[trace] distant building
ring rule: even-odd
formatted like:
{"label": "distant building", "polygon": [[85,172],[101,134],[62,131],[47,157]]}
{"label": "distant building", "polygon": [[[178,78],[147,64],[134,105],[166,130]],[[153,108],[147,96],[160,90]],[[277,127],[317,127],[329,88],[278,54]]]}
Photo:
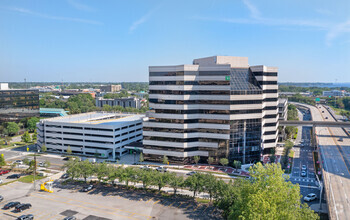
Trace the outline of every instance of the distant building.
{"label": "distant building", "polygon": [[141,92],[136,92],[132,94],[135,95],[140,98],[142,99],[145,98],[146,94],[147,95],[149,94],[143,91],[139,91]]}
{"label": "distant building", "polygon": [[327,97],[332,96],[332,97],[337,96],[345,96],[345,93],[347,93],[343,90],[333,90],[331,91],[323,91],[323,96]]}
{"label": "distant building", "polygon": [[121,85],[104,85],[100,87],[101,92],[119,92],[121,89],[122,88]]}
{"label": "distant building", "polygon": [[130,107],[140,109],[141,107],[141,102],[139,98],[133,97],[120,98],[112,99],[107,99],[100,97],[98,98],[96,98],[96,106],[99,107],[103,107],[104,105],[115,106],[122,106],[123,108]]}
{"label": "distant building", "polygon": [[282,96],[290,97],[295,95],[298,94],[302,95],[303,96],[311,96],[314,94],[311,92],[279,92],[279,95]]}
{"label": "distant building", "polygon": [[[288,112],[288,101],[287,99],[279,98],[278,101],[278,107],[279,121],[285,121],[287,120]],[[279,141],[282,141],[286,139],[285,126],[280,126],[279,129]]]}
{"label": "distant building", "polygon": [[190,163],[194,156],[200,156],[203,162],[212,157],[217,161],[221,158],[227,158],[231,161],[238,160],[245,164],[260,161],[262,153],[267,153],[276,147],[278,134],[278,102],[277,67],[249,66],[247,57],[214,56],[194,60],[192,65],[160,66],[149,66],[149,105],[151,110],[149,114],[150,120],[144,123],[144,147],[143,152],[146,160],[162,161],[164,154],[174,163]]}
{"label": "distant building", "polygon": [[109,158],[114,160],[123,154],[127,151],[124,146],[134,142],[138,142],[142,141],[142,125],[143,121],[148,119],[143,115],[107,113],[100,112],[91,112],[89,113],[79,114],[47,119],[43,119],[37,124],[38,138],[37,144],[41,147],[45,145],[48,151],[66,153],[69,146],[74,154],[89,156],[96,156],[104,158]]}
{"label": "distant building", "polygon": [[39,91],[31,89],[9,89],[7,83],[0,83],[0,122],[9,121],[19,121],[24,118],[29,117],[40,117],[39,108]]}

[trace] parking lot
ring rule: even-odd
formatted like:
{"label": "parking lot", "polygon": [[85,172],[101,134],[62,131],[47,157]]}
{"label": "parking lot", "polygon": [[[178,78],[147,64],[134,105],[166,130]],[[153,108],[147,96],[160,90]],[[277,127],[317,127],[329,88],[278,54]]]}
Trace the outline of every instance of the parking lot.
{"label": "parking lot", "polygon": [[85,185],[63,185],[57,181],[54,184],[53,193],[38,191],[33,191],[33,184],[17,182],[6,185],[0,187],[0,194],[5,198],[0,204],[1,208],[7,203],[13,201],[18,201],[22,203],[31,203],[32,208],[25,210],[21,213],[15,213],[13,209],[7,210],[2,210],[2,214],[0,214],[0,219],[15,219],[19,216],[25,214],[33,214],[35,219],[50,220],[62,219],[67,216],[73,215],[79,219],[89,220],[100,219],[196,219],[221,219],[218,211],[212,206],[196,203],[190,198],[171,197],[166,197],[152,193],[146,192],[143,190],[133,191],[115,187],[108,186],[96,186],[91,192],[85,193],[79,190]]}

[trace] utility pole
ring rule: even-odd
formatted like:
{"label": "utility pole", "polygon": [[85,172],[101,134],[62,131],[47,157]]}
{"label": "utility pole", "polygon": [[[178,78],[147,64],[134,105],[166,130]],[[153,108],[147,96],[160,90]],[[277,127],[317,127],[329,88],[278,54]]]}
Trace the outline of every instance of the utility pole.
{"label": "utility pole", "polygon": [[319,184],[320,189],[320,193],[319,200],[320,201],[319,204],[319,209],[322,210],[322,199],[323,185],[321,181],[320,181],[317,173],[316,172],[316,177]]}

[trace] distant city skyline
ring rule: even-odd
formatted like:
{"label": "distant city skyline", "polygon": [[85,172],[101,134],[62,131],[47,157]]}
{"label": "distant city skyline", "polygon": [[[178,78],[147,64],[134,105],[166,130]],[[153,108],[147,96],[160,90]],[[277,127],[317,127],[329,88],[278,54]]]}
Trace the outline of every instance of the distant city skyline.
{"label": "distant city skyline", "polygon": [[163,1],[152,0],[148,1],[106,1],[85,0],[47,1],[41,0],[25,1],[13,0],[2,0],[0,6],[0,82],[21,82],[26,78],[27,82],[148,82],[148,66],[159,66],[191,63],[193,57],[204,57],[216,55],[241,56],[248,57],[251,65],[262,64],[279,67],[279,82],[326,82],[335,83],[350,82],[350,71],[348,67],[350,60],[350,1],[341,0],[336,3],[324,0],[294,1],[223,0]]}

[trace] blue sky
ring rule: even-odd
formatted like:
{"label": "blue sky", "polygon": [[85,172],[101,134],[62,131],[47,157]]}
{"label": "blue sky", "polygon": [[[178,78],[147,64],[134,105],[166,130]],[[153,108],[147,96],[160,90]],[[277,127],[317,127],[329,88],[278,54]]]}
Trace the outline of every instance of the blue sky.
{"label": "blue sky", "polygon": [[21,81],[25,78],[29,81],[98,81],[109,82],[132,81],[148,81],[148,65],[167,65],[190,64],[194,58],[216,55],[243,56],[249,57],[250,65],[278,66],[279,70],[279,82],[350,82],[350,1],[346,0],[331,1],[327,0],[177,0],[170,1],[142,0],[119,1],[115,0],[0,0],[0,81]]}

